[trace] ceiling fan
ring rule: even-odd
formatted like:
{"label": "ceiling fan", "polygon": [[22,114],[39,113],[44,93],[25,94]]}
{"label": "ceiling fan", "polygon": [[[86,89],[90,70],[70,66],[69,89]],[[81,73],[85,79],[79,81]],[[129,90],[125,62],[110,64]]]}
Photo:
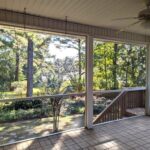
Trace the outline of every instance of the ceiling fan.
{"label": "ceiling fan", "polygon": [[133,17],[119,18],[113,20],[137,20],[131,24],[130,24],[124,28],[119,30],[119,32],[120,32],[124,31],[132,26],[136,25],[137,24],[141,23],[141,25],[145,28],[150,28],[150,0],[145,0],[146,7],[147,8],[139,12],[138,16],[137,17]]}

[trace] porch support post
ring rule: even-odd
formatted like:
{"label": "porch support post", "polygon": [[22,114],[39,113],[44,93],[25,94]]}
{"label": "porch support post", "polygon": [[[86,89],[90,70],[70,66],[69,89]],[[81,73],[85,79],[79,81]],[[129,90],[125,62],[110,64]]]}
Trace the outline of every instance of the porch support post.
{"label": "porch support post", "polygon": [[146,115],[150,115],[150,45],[147,45],[147,49],[146,62],[146,98],[145,107],[145,111]]}
{"label": "porch support post", "polygon": [[91,36],[87,36],[86,39],[86,95],[85,112],[85,127],[89,129],[91,129],[93,126],[93,37]]}

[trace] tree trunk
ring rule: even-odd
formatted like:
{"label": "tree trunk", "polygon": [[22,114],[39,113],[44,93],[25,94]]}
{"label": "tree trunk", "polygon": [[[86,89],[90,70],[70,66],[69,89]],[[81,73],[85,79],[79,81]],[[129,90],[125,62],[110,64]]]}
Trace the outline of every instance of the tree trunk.
{"label": "tree trunk", "polygon": [[29,37],[28,42],[28,62],[27,66],[28,64],[27,71],[27,97],[31,97],[33,93],[33,42]]}
{"label": "tree trunk", "polygon": [[128,66],[126,66],[126,70],[125,79],[125,87],[128,87]]}
{"label": "tree trunk", "polygon": [[16,46],[16,60],[15,73],[15,81],[19,81],[19,68],[20,58],[19,54],[18,41],[17,34],[15,30],[15,40],[17,41]]}
{"label": "tree trunk", "polygon": [[19,54],[17,49],[16,56],[16,62],[15,75],[15,81],[19,81],[19,65],[20,59]]}
{"label": "tree trunk", "polygon": [[78,51],[79,55],[79,82],[81,79],[81,40],[79,38],[78,43],[78,47],[79,53]]}
{"label": "tree trunk", "polygon": [[104,51],[104,64],[105,78],[105,82],[106,80],[105,84],[105,88],[107,91],[108,87],[108,83],[107,72],[107,62],[106,49]]}
{"label": "tree trunk", "polygon": [[131,61],[128,59],[132,57],[131,56],[132,49],[130,48],[127,53],[127,59],[128,57],[126,64],[126,76],[125,83],[125,87],[128,87],[129,86],[128,82],[129,72],[129,68]]}
{"label": "tree trunk", "polygon": [[114,44],[114,51],[113,64],[113,72],[112,70],[113,74],[113,81],[114,85],[113,83],[113,89],[117,89],[118,88],[117,75],[117,58],[118,48],[118,44]]}
{"label": "tree trunk", "polygon": [[78,91],[79,93],[82,89],[81,80],[81,40],[79,38],[78,43],[78,48],[79,62],[79,80],[78,83],[79,81],[78,86]]}
{"label": "tree trunk", "polygon": [[[137,85],[136,80],[137,82],[135,74],[135,56],[133,55],[131,55],[131,77],[132,83],[133,85],[131,86],[133,86]],[[132,46],[130,44],[130,49],[131,53],[134,53],[132,49]]]}

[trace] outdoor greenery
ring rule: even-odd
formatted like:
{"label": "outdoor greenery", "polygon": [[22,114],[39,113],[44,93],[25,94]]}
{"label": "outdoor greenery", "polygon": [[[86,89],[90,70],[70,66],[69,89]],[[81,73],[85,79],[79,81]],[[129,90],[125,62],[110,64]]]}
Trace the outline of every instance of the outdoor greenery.
{"label": "outdoor greenery", "polygon": [[[37,96],[73,93],[79,93],[85,91],[85,70],[86,66],[85,59],[86,58],[85,51],[85,39],[82,37],[69,37],[60,35],[44,34],[35,32],[19,30],[14,28],[0,28],[0,97],[1,99]],[[123,43],[118,43],[103,41],[94,40],[93,61],[94,65],[93,88],[94,90],[109,89],[120,89],[124,87],[128,87],[145,86],[145,79],[146,47],[142,45]],[[79,99],[74,98],[65,100],[61,97],[57,98],[53,98],[43,107],[43,100],[15,101],[4,103],[0,102],[0,122],[37,118],[44,117],[53,116],[56,123],[59,121],[59,115],[64,116],[76,114],[84,114],[84,103],[85,97],[79,97]],[[98,114],[107,106],[106,102],[111,103],[109,99],[102,98],[94,104],[94,114]],[[56,128],[59,125],[55,124]]]}
{"label": "outdoor greenery", "polygon": [[[71,99],[73,98],[63,99],[63,101],[60,105],[61,108],[58,113],[60,99],[43,99],[45,98],[34,100],[26,100],[9,102],[1,103],[0,108],[0,122],[8,122],[18,120],[24,120],[36,118],[56,117],[62,116],[66,116],[76,114],[83,114],[84,112],[84,102],[83,98],[80,97],[81,100]],[[59,114],[54,114],[57,113]]]}
{"label": "outdoor greenery", "polygon": [[[22,96],[27,94],[28,96],[28,91],[31,90],[33,91],[33,95],[56,94],[61,92],[69,92],[84,91],[84,81],[85,83],[84,74],[85,62],[84,60],[85,56],[85,52],[84,39],[71,38],[63,37],[60,40],[60,37],[44,34],[32,32],[25,32],[21,30],[9,29],[1,29],[0,32],[1,33],[0,38],[0,70],[1,68],[0,77],[0,89],[2,98],[8,94],[13,96],[18,95]],[[65,57],[61,59],[50,53],[50,47],[49,49],[51,43],[55,44],[56,42],[60,42],[60,44],[54,45],[57,47],[63,44],[69,48],[73,49],[79,53],[79,56]],[[33,85],[33,89],[29,89],[28,82]],[[32,65],[32,73],[29,77],[29,70]],[[33,63],[29,64],[29,60],[33,60]],[[67,89],[69,91],[64,91]],[[32,41],[32,45],[30,41]],[[70,45],[68,44],[70,41]],[[33,77],[33,81],[31,80]]]}
{"label": "outdoor greenery", "polygon": [[[14,93],[20,95],[25,95],[28,90],[32,90],[34,95],[47,94],[51,94],[76,92],[80,92],[85,90],[85,40],[81,38],[57,36],[32,32],[25,32],[21,30],[13,29],[4,29],[6,28],[0,30],[0,71],[0,87],[1,95],[4,94],[13,95]],[[145,86],[145,70],[146,50],[145,46],[140,45],[126,44],[110,42],[104,42],[96,40],[94,42],[94,86],[93,84],[95,90],[104,89],[116,89],[124,87]],[[77,51],[77,54],[70,57],[59,58],[55,55],[51,54],[51,50],[50,45],[54,44],[56,48],[60,49],[64,46],[64,50],[65,49],[73,48],[69,51]],[[27,82],[31,77],[28,77],[29,65],[31,66],[33,65],[33,74],[29,75],[33,77],[33,89],[28,89]],[[29,64],[27,60],[30,57],[33,59],[33,64]],[[29,51],[33,48],[33,58],[29,55]],[[33,41],[33,46],[28,42]],[[63,56],[63,51],[61,50],[60,51]],[[32,81],[30,79],[30,84]]]}
{"label": "outdoor greenery", "polygon": [[120,89],[124,87],[132,87],[145,86],[146,76],[146,47],[141,45],[125,44],[115,43],[111,42],[107,42],[95,41],[94,46],[94,89],[104,89],[108,90],[109,89]]}

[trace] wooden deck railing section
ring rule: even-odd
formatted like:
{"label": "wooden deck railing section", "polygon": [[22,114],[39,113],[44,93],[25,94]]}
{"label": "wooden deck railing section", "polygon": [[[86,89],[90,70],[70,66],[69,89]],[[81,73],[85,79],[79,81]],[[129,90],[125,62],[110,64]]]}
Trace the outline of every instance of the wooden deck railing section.
{"label": "wooden deck railing section", "polygon": [[144,107],[145,103],[145,88],[135,88],[131,89],[126,89],[122,90],[118,96],[110,103],[110,105],[103,110],[96,118],[93,123],[95,124],[110,121],[120,119],[126,116],[126,109],[129,108]]}
{"label": "wooden deck railing section", "polygon": [[[11,107],[1,107],[0,112],[3,115],[9,111],[12,110],[10,111],[14,110],[14,116],[10,118],[9,117],[5,118],[0,117],[0,123],[9,122],[15,121],[32,119],[38,118],[52,117],[53,119],[53,121],[51,122],[53,125],[52,129],[54,133],[58,131],[59,122],[60,110],[64,99],[72,99],[75,97],[81,97],[85,96],[85,93],[71,93],[69,94],[64,94],[50,95],[31,97],[21,98],[3,99],[0,100],[0,104],[3,106],[5,104],[11,104]],[[18,112],[18,110],[22,110],[22,111],[27,112],[29,108],[34,112],[33,114],[33,118],[29,115],[26,113],[22,116],[20,114],[18,118],[17,116],[19,115],[15,112]],[[22,109],[23,105],[24,105],[26,106]],[[28,103],[28,105],[26,105],[24,104]],[[51,120],[50,118],[49,120]],[[23,103],[20,103],[21,102]]]}
{"label": "wooden deck railing section", "polygon": [[[113,99],[109,106],[105,108],[94,120],[94,124],[108,121],[120,119],[127,116],[126,109],[130,108],[143,107],[144,107],[145,103],[145,88],[141,88],[137,87],[139,88],[128,88],[121,91],[122,90],[118,90],[96,91],[93,92],[94,96],[99,97],[103,97]],[[84,92],[82,93],[76,93],[66,94],[50,95],[34,97],[20,98],[6,99],[0,100],[0,103],[5,103],[17,101],[25,101],[34,100],[38,100],[42,101],[43,105],[47,103],[47,101],[51,101],[52,104],[55,105],[55,103],[53,103],[66,98],[79,97],[85,97],[85,93]],[[57,105],[60,103],[56,104]]]}
{"label": "wooden deck railing section", "polygon": [[103,90],[97,91],[93,91],[93,95],[97,97],[104,97],[108,99],[114,99],[117,95],[118,97],[118,94],[122,91],[120,90],[116,89],[118,90]]}
{"label": "wooden deck railing section", "polygon": [[132,108],[141,107],[145,107],[145,89],[143,88],[138,88],[140,89],[130,90],[128,91],[126,97],[126,108]]}
{"label": "wooden deck railing section", "polygon": [[94,124],[108,121],[115,120],[119,119],[123,117],[125,113],[125,107],[126,109],[125,103],[125,99],[126,91],[122,91],[111,103],[111,104],[102,111],[97,117],[94,121]]}

